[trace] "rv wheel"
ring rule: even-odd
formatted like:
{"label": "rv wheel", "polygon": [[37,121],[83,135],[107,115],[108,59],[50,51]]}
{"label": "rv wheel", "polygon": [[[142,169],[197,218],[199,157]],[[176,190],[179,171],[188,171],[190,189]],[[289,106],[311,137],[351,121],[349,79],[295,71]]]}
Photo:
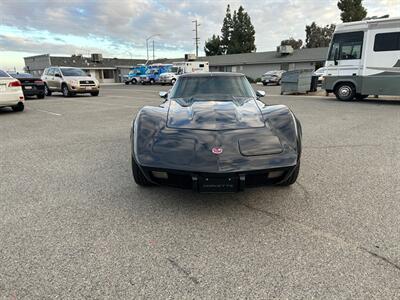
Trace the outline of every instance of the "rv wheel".
{"label": "rv wheel", "polygon": [[355,88],[353,84],[348,82],[342,82],[337,85],[334,92],[337,99],[343,101],[349,101],[354,99],[356,93]]}

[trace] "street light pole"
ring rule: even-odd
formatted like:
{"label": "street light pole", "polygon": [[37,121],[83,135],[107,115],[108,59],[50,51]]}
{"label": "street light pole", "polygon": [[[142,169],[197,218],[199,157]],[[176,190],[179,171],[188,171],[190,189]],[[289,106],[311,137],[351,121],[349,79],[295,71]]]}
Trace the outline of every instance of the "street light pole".
{"label": "street light pole", "polygon": [[199,45],[198,47],[199,42],[198,31],[198,26],[199,28],[200,24],[199,25],[197,19],[191,22],[193,22],[195,26],[195,29],[192,31],[195,31],[195,41],[196,55],[196,59],[198,56],[198,51]]}
{"label": "street light pole", "polygon": [[154,42],[154,38],[152,42],[153,54],[153,63],[155,59],[155,55]]}
{"label": "street light pole", "polygon": [[152,38],[156,36],[160,36],[160,34],[155,34],[153,35],[152,35],[146,38],[146,42],[147,56],[147,63],[149,60],[149,54],[148,41]]}

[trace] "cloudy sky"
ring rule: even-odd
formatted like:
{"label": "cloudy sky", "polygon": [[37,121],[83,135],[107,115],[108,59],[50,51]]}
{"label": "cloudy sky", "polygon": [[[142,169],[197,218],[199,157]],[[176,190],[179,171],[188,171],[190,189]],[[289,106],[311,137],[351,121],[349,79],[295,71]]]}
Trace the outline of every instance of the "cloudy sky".
{"label": "cloudy sky", "polygon": [[[11,69],[15,67],[20,70],[24,64],[22,57],[46,53],[61,55],[100,53],[107,57],[146,58],[146,38],[154,34],[160,34],[155,37],[155,53],[157,58],[170,57],[182,57],[184,53],[194,53],[193,19],[197,19],[201,25],[199,29],[200,43],[200,54],[203,54],[204,41],[213,34],[219,34],[226,7],[229,2],[233,10],[242,5],[249,14],[256,29],[256,41],[257,51],[274,50],[281,40],[291,36],[304,39],[304,26],[314,21],[322,25],[340,22],[339,11],[336,6],[337,0],[180,0],[78,0],[35,0],[0,0],[0,68]],[[369,16],[388,14],[392,16],[400,16],[400,0],[363,0]]]}

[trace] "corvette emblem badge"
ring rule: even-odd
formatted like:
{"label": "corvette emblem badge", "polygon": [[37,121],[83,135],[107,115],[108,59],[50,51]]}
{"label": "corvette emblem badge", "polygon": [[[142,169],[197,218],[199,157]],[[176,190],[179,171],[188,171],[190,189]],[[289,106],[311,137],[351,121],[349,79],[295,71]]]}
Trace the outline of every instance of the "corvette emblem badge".
{"label": "corvette emblem badge", "polygon": [[223,148],[221,147],[213,147],[212,149],[212,153],[216,155],[218,155],[222,153],[223,152]]}

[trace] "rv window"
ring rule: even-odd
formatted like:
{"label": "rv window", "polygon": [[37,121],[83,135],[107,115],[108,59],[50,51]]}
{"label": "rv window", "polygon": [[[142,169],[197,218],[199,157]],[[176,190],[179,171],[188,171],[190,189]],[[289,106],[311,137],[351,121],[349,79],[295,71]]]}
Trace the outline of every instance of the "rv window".
{"label": "rv window", "polygon": [[400,50],[400,32],[392,32],[390,33],[386,33],[376,34],[375,38],[374,47],[374,51],[378,52],[383,51],[395,51]]}
{"label": "rv window", "polygon": [[202,68],[204,67],[204,64],[199,64],[199,67]]}
{"label": "rv window", "polygon": [[334,35],[332,42],[328,60],[334,60],[336,50],[339,50],[339,55],[338,59],[341,60],[356,59],[360,59],[362,50],[364,32],[360,31],[362,32],[340,33]]}

